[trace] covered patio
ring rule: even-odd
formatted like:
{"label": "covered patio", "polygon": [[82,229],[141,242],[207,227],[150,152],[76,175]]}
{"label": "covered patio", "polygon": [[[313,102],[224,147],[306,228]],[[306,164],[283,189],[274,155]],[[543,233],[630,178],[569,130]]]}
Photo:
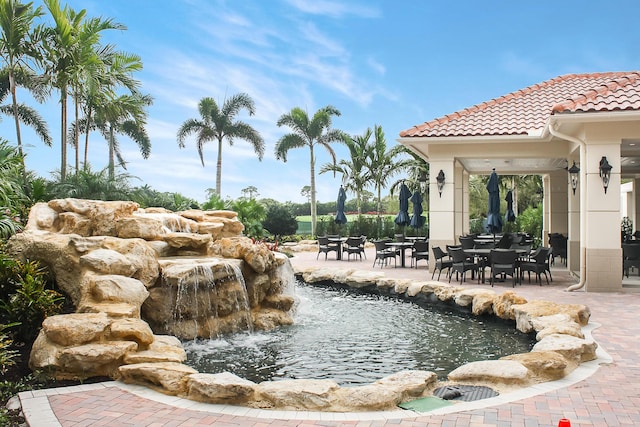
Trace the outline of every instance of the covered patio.
{"label": "covered patio", "polygon": [[[564,75],[401,131],[398,141],[430,163],[429,234],[431,247],[457,243],[458,237],[469,233],[469,175],[489,175],[494,167],[499,175],[518,175],[537,174],[543,177],[544,200],[543,213],[543,244],[548,245],[548,233],[561,233],[568,237],[567,269],[579,278],[579,283],[569,289],[583,289],[594,292],[614,292],[623,290],[621,234],[621,179],[632,178],[636,189],[640,176],[640,71]],[[627,201],[628,214],[636,229],[640,220],[640,199],[633,190]],[[572,187],[568,168],[575,163],[579,170],[575,194]],[[439,197],[437,176],[445,176]],[[604,159],[611,166],[610,174],[603,174],[607,169]]]}

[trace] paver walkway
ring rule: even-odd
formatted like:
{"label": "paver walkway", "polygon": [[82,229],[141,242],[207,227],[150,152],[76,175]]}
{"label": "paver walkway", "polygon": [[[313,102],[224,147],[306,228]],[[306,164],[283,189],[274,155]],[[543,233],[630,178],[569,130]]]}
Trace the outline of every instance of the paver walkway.
{"label": "paver walkway", "polygon": [[[558,389],[558,383],[546,390],[545,385],[522,391],[521,398],[504,403],[494,400],[471,402],[472,406],[454,405],[461,411],[453,413],[432,413],[407,416],[405,411],[383,415],[379,413],[349,414],[317,413],[312,420],[309,413],[292,412],[258,411],[245,408],[203,404],[156,393],[144,388],[111,383],[105,383],[21,393],[20,397],[28,423],[32,426],[199,426],[207,425],[249,427],[284,426],[346,426],[369,427],[410,426],[463,426],[478,427],[493,426],[556,427],[560,418],[569,418],[572,427],[601,426],[640,426],[640,293],[609,293],[563,292],[567,285],[577,282],[565,271],[554,270],[554,282],[549,286],[524,283],[515,290],[527,299],[545,299],[563,303],[581,303],[590,306],[592,324],[600,326],[593,330],[592,336],[612,359],[600,359],[601,366],[594,373],[571,384],[571,378],[565,379],[567,385]],[[354,268],[372,270],[372,256],[366,261],[316,260],[316,252],[299,254],[291,262],[300,266],[316,264],[334,268]],[[431,277],[423,263],[420,269],[382,268],[388,277],[424,279]],[[511,289],[510,282],[496,286],[495,291]],[[489,287],[471,282],[465,286]]]}

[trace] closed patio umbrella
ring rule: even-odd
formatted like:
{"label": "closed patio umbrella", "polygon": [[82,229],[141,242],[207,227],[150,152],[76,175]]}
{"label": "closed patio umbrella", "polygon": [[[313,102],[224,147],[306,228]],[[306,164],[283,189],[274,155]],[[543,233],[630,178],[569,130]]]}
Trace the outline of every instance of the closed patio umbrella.
{"label": "closed patio umbrella", "polygon": [[426,218],[422,214],[423,210],[422,203],[423,200],[421,194],[417,191],[411,196],[410,200],[413,204],[413,215],[410,222],[411,227],[416,229],[421,228],[425,224]]}
{"label": "closed patio umbrella", "polygon": [[410,224],[410,220],[408,212],[409,202],[411,195],[409,188],[402,182],[400,189],[399,200],[399,212],[394,221],[397,225],[401,226],[405,226]]}
{"label": "closed patio umbrella", "polygon": [[507,203],[507,209],[505,215],[505,220],[508,222],[515,222],[516,218],[515,214],[513,210],[513,199],[512,190],[509,190],[506,195],[505,199]]}
{"label": "closed patio umbrella", "polygon": [[488,232],[494,234],[494,241],[495,239],[495,234],[501,231],[503,223],[500,213],[500,199],[498,182],[499,182],[498,176],[494,168],[486,187],[489,195],[488,204],[487,229]]}
{"label": "closed patio umbrella", "polygon": [[342,185],[339,190],[337,201],[337,206],[336,210],[335,223],[341,225],[347,223],[347,218],[344,213],[346,197],[346,193]]}

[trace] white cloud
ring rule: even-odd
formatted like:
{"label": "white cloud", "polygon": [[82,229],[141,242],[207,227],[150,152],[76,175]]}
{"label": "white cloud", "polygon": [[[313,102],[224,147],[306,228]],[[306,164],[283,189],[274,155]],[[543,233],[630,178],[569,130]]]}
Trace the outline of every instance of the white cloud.
{"label": "white cloud", "polygon": [[368,5],[359,5],[351,1],[341,1],[319,0],[312,1],[302,0],[286,0],[286,2],[300,11],[306,13],[314,15],[321,15],[336,18],[341,18],[350,15],[365,18],[376,18],[380,17],[380,11]]}

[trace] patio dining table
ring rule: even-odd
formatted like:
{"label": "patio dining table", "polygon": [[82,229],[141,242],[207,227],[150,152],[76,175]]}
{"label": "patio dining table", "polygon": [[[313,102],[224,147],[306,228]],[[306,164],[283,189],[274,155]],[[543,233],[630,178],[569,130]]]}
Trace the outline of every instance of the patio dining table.
{"label": "patio dining table", "polygon": [[345,237],[329,237],[328,240],[331,243],[337,244],[338,245],[338,249],[336,259],[341,261],[342,257],[342,247],[344,242],[346,242],[347,238]]}
{"label": "patio dining table", "polygon": [[407,248],[411,248],[414,244],[411,242],[390,242],[386,245],[396,248],[400,250],[401,258],[401,267],[406,267],[405,258],[405,252]]}
{"label": "patio dining table", "polygon": [[[472,256],[476,257],[485,261],[485,266],[491,251],[496,249],[482,248],[475,248],[473,249],[465,249],[463,250],[466,255]],[[529,252],[525,249],[521,249],[515,248],[517,249],[509,249],[515,251],[518,256],[521,257]],[[485,283],[485,272],[483,267],[481,274],[481,279],[482,283]]]}

